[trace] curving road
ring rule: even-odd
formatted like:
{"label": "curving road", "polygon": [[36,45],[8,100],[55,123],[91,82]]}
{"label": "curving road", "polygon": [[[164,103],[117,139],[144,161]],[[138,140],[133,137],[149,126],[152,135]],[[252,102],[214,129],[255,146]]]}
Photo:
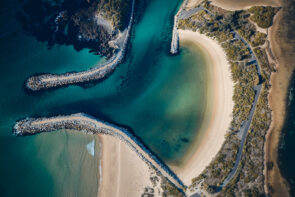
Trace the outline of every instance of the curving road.
{"label": "curving road", "polygon": [[[238,153],[236,159],[235,164],[231,171],[227,177],[218,189],[220,190],[228,184],[236,174],[238,169],[238,167],[242,157],[243,150],[246,140],[249,128],[250,128],[258,100],[262,88],[262,84],[259,84],[253,87],[253,88],[255,92],[255,97],[249,114],[247,120],[245,120],[242,124],[241,128],[239,129],[238,136],[240,137],[241,141],[239,147]],[[246,46],[250,52],[251,56],[248,62],[255,63],[256,63],[257,72],[260,80],[261,76],[261,69],[258,60],[253,51],[252,48],[247,41],[243,38],[236,32],[233,30],[230,32],[233,33],[235,39],[241,40]],[[206,11],[208,14],[215,18],[215,15],[211,12],[202,6],[197,6],[199,7],[189,10],[182,10],[179,15],[179,19],[186,19],[190,17],[198,12],[202,10]],[[196,193],[191,196],[200,196],[198,195],[200,194]],[[222,22],[218,21],[219,23],[223,24]]]}
{"label": "curving road", "polygon": [[245,144],[247,135],[252,121],[256,106],[261,90],[262,86],[260,83],[260,85],[254,86],[255,94],[255,98],[249,115],[247,120],[243,122],[243,123],[239,131],[239,133],[241,140],[235,164],[231,171],[227,177],[221,185],[219,189],[221,189],[225,186],[230,182],[237,172],[239,164],[241,160],[243,151],[243,148]]}

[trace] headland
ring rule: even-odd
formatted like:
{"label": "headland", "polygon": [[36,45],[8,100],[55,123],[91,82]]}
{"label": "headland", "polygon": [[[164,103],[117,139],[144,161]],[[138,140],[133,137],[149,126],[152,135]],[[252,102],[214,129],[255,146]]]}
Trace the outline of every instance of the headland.
{"label": "headland", "polygon": [[108,61],[101,65],[100,64],[86,71],[78,72],[71,72],[63,74],[47,74],[35,75],[29,78],[26,83],[26,87],[30,90],[35,91],[43,90],[60,87],[67,86],[75,84],[80,84],[88,82],[100,80],[104,78],[113,72],[116,67],[120,64],[124,57],[126,52],[127,45],[131,30],[134,14],[135,0],[132,0],[131,11],[129,22],[127,27],[124,31],[119,33],[117,39],[112,42],[116,49],[115,53]]}

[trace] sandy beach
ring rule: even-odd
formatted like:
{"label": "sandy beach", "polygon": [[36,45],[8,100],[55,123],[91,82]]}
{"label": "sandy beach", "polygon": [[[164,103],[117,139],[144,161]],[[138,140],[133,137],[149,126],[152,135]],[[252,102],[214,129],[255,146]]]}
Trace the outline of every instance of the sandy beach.
{"label": "sandy beach", "polygon": [[[264,170],[265,182],[265,191],[272,194],[274,196],[290,196],[289,191],[289,187],[287,182],[281,174],[277,161],[278,161],[278,150],[282,128],[284,123],[286,114],[287,100],[290,80],[294,69],[294,64],[291,63],[294,62],[294,55],[292,55],[292,51],[295,51],[292,48],[291,41],[292,37],[288,38],[287,34],[288,30],[287,26],[289,26],[288,21],[291,19],[286,19],[284,15],[288,12],[284,7],[275,17],[273,26],[269,30],[269,38],[272,50],[276,58],[276,64],[277,72],[272,73],[271,78],[271,88],[269,96],[269,102],[272,112],[272,122],[269,130],[266,137],[265,147],[265,169],[267,162],[272,162],[274,167],[270,170]],[[274,194],[269,190],[268,186],[271,186],[273,191],[275,192]]]}
{"label": "sandy beach", "polygon": [[151,170],[147,164],[142,160],[138,156],[133,150],[124,143],[118,139],[111,136],[101,135],[102,149],[102,155],[101,159],[102,163],[102,183],[100,186],[98,196],[103,197],[122,197],[120,196],[136,197],[140,196],[144,191],[144,187],[153,187],[150,178]]}
{"label": "sandy beach", "polygon": [[[207,37],[196,32],[179,30],[180,41],[188,41],[193,42],[202,48],[207,56],[210,68],[209,68],[211,83],[213,87],[212,91],[207,92],[212,99],[213,105],[209,101],[208,104],[206,115],[209,119],[205,119],[201,129],[206,130],[200,144],[196,149],[192,148],[191,153],[187,154],[191,156],[183,166],[180,167],[170,166],[182,180],[187,185],[191,184],[191,179],[199,175],[215,156],[221,147],[224,141],[224,136],[231,122],[233,105],[232,97],[233,91],[233,83],[231,79],[231,75],[224,51],[216,42]],[[101,136],[102,146],[102,184],[99,190],[99,196],[140,196],[144,190],[144,187],[148,186],[153,187],[150,178],[151,170],[148,165],[141,160],[129,147],[117,139],[110,136]]]}
{"label": "sandy beach", "polygon": [[179,34],[180,42],[189,41],[196,44],[207,54],[207,58],[210,66],[208,69],[210,77],[212,81],[210,85],[213,86],[211,92],[209,91],[207,95],[213,99],[207,104],[206,113],[210,113],[205,115],[208,119],[205,118],[203,125],[201,129],[205,131],[200,143],[196,150],[192,149],[193,154],[187,153],[191,156],[183,166],[175,168],[177,174],[183,181],[187,185],[191,184],[191,180],[199,175],[211,161],[218,152],[224,141],[226,132],[229,128],[232,117],[233,103],[232,99],[233,91],[233,82],[231,78],[230,68],[225,53],[219,44],[215,41],[197,32],[193,32],[188,30],[179,30]]}
{"label": "sandy beach", "polygon": [[[182,180],[186,185],[190,185],[192,178],[197,177],[209,164],[218,152],[224,141],[224,137],[232,119],[232,110],[234,104],[232,100],[233,90],[233,82],[231,78],[230,68],[224,51],[217,42],[197,32],[193,32],[188,30],[178,30],[179,34],[180,43],[187,41],[194,43],[200,47],[206,55],[210,66],[208,69],[210,74],[212,90],[207,93],[213,99],[208,103],[206,109],[207,114],[201,129],[204,135],[197,137],[201,137],[201,141],[197,147],[193,147],[186,162],[181,166],[170,166]],[[104,196],[108,193],[108,196],[139,196],[146,186],[152,186],[149,179],[150,175],[150,169],[140,158],[123,143],[115,139],[108,136],[103,136],[102,164],[103,168],[102,175],[103,179],[100,191],[100,196]],[[212,4],[228,10],[247,9],[255,5],[274,6],[280,6],[280,2],[272,0],[248,1],[213,0]],[[283,122],[284,112],[284,102],[274,102],[274,100],[280,100],[284,99],[286,94],[274,94],[270,93],[270,102],[273,112],[273,122],[271,130],[279,130]],[[280,81],[290,73],[290,69],[279,68],[279,72],[272,75],[272,92],[276,92],[277,88],[284,88],[279,92],[287,90],[288,81],[287,79],[283,85]],[[280,52],[275,40],[276,22],[273,27],[269,30],[269,39],[273,50],[277,57]],[[200,2],[200,0],[189,0],[186,8],[191,8]],[[276,151],[268,149],[277,149],[277,146],[266,146],[266,152],[270,152],[274,153]],[[268,138],[275,138],[277,144],[279,137],[279,132],[273,134],[269,133],[277,136],[275,137],[268,136]],[[280,175],[277,175],[280,180],[276,181],[281,183],[285,182]],[[277,155],[273,156],[266,154],[266,158],[269,157],[276,160]],[[275,165],[275,171],[279,174],[279,169]],[[275,128],[273,124],[278,123]],[[280,191],[285,193],[286,191]]]}

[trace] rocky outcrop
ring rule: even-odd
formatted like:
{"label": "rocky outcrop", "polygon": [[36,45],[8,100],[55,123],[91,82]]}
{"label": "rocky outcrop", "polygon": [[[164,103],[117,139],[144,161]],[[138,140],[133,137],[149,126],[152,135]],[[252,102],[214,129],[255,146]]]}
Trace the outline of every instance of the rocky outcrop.
{"label": "rocky outcrop", "polygon": [[125,55],[126,50],[129,36],[130,36],[131,28],[133,20],[135,0],[132,1],[131,15],[129,21],[128,26],[123,32],[118,34],[116,41],[111,45],[115,45],[116,51],[113,57],[110,58],[106,63],[98,65],[86,71],[78,72],[71,72],[63,74],[48,74],[36,75],[29,78],[26,83],[26,87],[30,90],[35,91],[58,87],[62,86],[66,86],[74,84],[79,84],[87,82],[99,80],[105,78],[109,74],[114,71],[117,66],[123,59]]}

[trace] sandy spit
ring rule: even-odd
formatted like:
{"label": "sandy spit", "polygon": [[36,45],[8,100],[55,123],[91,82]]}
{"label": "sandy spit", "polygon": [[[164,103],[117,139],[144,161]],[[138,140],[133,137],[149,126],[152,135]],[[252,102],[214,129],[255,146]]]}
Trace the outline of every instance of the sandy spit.
{"label": "sandy spit", "polygon": [[144,191],[144,187],[152,187],[152,184],[150,180],[150,176],[151,170],[147,164],[142,160],[138,156],[133,150],[120,140],[112,136],[104,135],[100,136],[102,143],[102,158],[101,156],[102,164],[102,183],[101,183],[98,195],[100,197],[121,197],[125,196],[132,197],[136,197],[140,196]]}

